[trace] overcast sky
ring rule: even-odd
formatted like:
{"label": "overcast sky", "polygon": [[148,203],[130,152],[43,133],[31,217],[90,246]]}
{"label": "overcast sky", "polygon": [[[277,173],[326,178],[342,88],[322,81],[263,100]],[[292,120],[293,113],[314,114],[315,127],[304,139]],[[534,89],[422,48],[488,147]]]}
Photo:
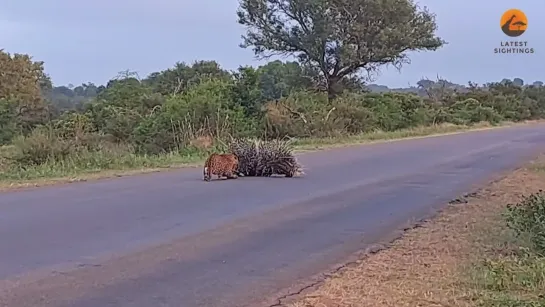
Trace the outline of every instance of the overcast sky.
{"label": "overcast sky", "polygon": [[[11,53],[29,53],[37,60],[45,61],[45,67],[56,85],[72,83],[76,85],[87,81],[103,84],[123,70],[129,69],[138,72],[142,78],[152,72],[168,68],[177,61],[216,60],[226,69],[235,69],[240,65],[258,65],[251,51],[238,47],[243,30],[236,22],[237,0],[97,0],[93,1],[59,0],[0,0],[0,47]],[[448,1],[442,0],[421,0],[417,2],[436,13],[439,26],[439,35],[450,43],[438,51],[421,53],[412,55],[412,64],[404,67],[400,73],[393,69],[385,69],[375,82],[393,87],[404,87],[415,84],[423,76],[433,80],[439,75],[457,83],[496,81],[506,78],[520,77],[526,81],[545,80],[545,17],[545,2],[533,0],[520,0],[516,2],[504,0],[487,1],[469,0]],[[521,9],[528,15],[528,30],[520,38],[536,49],[535,55],[521,54],[500,55],[492,52],[506,38],[499,26],[502,13],[511,8]]]}

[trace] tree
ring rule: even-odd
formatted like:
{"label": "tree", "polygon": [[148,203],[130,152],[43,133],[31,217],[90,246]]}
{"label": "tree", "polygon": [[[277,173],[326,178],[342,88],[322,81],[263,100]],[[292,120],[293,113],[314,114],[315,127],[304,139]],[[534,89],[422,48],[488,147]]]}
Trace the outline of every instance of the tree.
{"label": "tree", "polygon": [[431,80],[427,79],[421,79],[421,80],[417,82],[417,86],[420,88],[424,89],[428,89],[434,86],[435,84],[435,82]]}
{"label": "tree", "polygon": [[75,95],[78,96],[88,98],[93,98],[97,96],[98,92],[98,87],[94,84],[89,82],[88,84],[83,83],[82,85],[78,86],[73,89]]}
{"label": "tree", "polygon": [[514,78],[513,83],[514,85],[518,86],[522,86],[524,85],[524,81],[520,78]]}
{"label": "tree", "polygon": [[259,81],[265,100],[273,100],[288,96],[293,90],[309,89],[316,86],[315,81],[316,76],[315,72],[303,67],[296,62],[284,62],[276,60],[278,61],[273,61],[259,67],[258,70],[260,80]]}
{"label": "tree", "polygon": [[237,13],[239,23],[247,28],[241,46],[245,48],[252,47],[257,58],[264,59],[277,55],[292,55],[297,57],[302,64],[314,67],[319,71],[326,84],[330,99],[343,90],[337,87],[345,77],[354,76],[363,69],[370,73],[385,64],[391,64],[399,68],[409,61],[407,51],[435,50],[441,47],[445,42],[435,35],[436,28],[435,15],[428,12],[426,8],[421,9],[410,0],[241,0]]}
{"label": "tree", "polygon": [[245,108],[246,115],[253,116],[259,114],[264,99],[262,90],[260,88],[260,84],[259,80],[260,74],[256,69],[250,66],[243,67],[239,67],[237,71],[233,73],[234,81],[232,92],[232,100]]}
{"label": "tree", "polygon": [[190,66],[182,62],[177,62],[174,67],[160,72],[156,72],[151,74],[143,81],[152,87],[155,91],[165,95],[179,94],[186,90],[189,86],[196,85],[204,81],[212,79],[223,79],[227,80],[231,77],[228,71],[222,69],[218,63],[214,61],[196,61]]}
{"label": "tree", "polygon": [[49,77],[44,73],[43,62],[35,62],[29,55],[23,54],[9,54],[0,49],[0,98],[14,105],[17,120],[23,132],[27,132],[35,125],[45,121],[47,114],[47,107],[42,96],[42,92],[48,89],[51,84]]}
{"label": "tree", "polygon": [[43,92],[50,106],[50,110],[51,116],[55,118],[64,112],[74,110],[82,111],[85,107],[85,105],[91,102],[93,98],[98,97],[99,89],[94,83],[84,83],[71,89],[66,86],[53,87],[50,89]]}

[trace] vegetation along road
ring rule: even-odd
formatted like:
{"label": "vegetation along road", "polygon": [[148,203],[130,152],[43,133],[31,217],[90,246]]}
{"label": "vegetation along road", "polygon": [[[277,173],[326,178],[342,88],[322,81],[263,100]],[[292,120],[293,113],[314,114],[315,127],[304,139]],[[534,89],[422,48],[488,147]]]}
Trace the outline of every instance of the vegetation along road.
{"label": "vegetation along road", "polygon": [[185,169],[178,172],[160,173],[12,192],[0,193],[0,239],[4,248],[0,249],[0,306],[75,306],[79,307],[112,306],[267,306],[275,303],[277,298],[295,291],[356,252],[393,237],[410,223],[434,213],[439,207],[497,172],[511,168],[545,145],[544,124],[533,124],[452,135],[341,148],[304,154],[299,158],[307,169],[304,178],[241,178],[237,180],[203,182],[201,169]]}

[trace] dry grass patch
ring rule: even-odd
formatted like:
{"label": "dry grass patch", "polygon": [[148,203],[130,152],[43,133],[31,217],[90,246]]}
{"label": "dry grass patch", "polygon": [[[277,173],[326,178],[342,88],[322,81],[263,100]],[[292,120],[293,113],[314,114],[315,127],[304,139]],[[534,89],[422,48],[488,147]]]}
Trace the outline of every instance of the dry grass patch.
{"label": "dry grass patch", "polygon": [[326,280],[320,287],[299,300],[288,305],[292,307],[341,307],[363,306],[378,307],[451,306],[455,307],[478,306],[530,307],[545,306],[545,301],[538,296],[545,293],[545,263],[529,253],[526,259],[514,253],[520,246],[510,234],[502,217],[506,204],[519,202],[521,197],[545,188],[545,176],[537,170],[545,168],[545,155],[528,167],[518,170],[499,181],[492,183],[467,199],[468,203],[448,206],[437,218],[409,231],[389,248],[372,255],[343,270]]}

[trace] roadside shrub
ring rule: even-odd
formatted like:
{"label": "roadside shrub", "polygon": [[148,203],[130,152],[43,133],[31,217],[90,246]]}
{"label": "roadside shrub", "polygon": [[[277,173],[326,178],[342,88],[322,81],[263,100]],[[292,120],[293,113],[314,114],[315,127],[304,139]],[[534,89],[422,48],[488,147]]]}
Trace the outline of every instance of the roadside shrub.
{"label": "roadside shrub", "polygon": [[[425,103],[421,97],[411,93],[369,93],[365,94],[361,94],[351,95],[354,97],[352,105],[358,106],[358,108],[366,114],[366,110],[370,111],[372,115],[366,115],[372,124],[374,130],[391,131],[413,127],[427,125],[431,124],[433,120],[433,111],[431,107]],[[366,129],[357,133],[369,131]]]}
{"label": "roadside shrub", "polygon": [[290,94],[288,97],[266,103],[264,107],[265,111],[264,121],[265,135],[269,138],[281,138],[286,136],[293,137],[328,136],[335,132],[335,127],[327,125],[329,111],[334,108],[328,102],[326,93],[315,93],[308,91],[298,91]]}
{"label": "roadside shrub", "polygon": [[131,146],[127,144],[113,142],[111,137],[94,133],[82,133],[76,136],[68,137],[62,137],[63,131],[56,131],[50,127],[42,126],[35,129],[27,136],[20,136],[14,139],[12,147],[8,156],[3,158],[7,161],[3,164],[8,164],[16,168],[23,168],[48,164],[63,163],[68,161],[72,164],[87,165],[96,164],[95,160],[101,157],[109,161],[102,162],[108,164],[110,160],[129,155],[134,152]]}
{"label": "roadside shrub", "polygon": [[468,98],[468,99],[454,103],[450,108],[452,116],[453,123],[458,124],[465,124],[467,125],[485,121],[492,123],[497,123],[504,119],[495,109],[491,107],[485,106],[477,100],[472,98]]}
{"label": "roadside shrub", "polygon": [[214,138],[226,139],[230,136],[245,136],[255,134],[257,121],[245,117],[244,109],[230,100],[230,84],[224,81],[212,80],[202,82],[195,86],[191,86],[182,94],[169,97],[162,106],[157,108],[151,113],[141,118],[140,122],[132,131],[130,140],[135,146],[138,153],[149,154],[156,154],[182,150],[193,140],[201,136],[210,136]]}
{"label": "roadside shrub", "polygon": [[376,114],[370,109],[372,108],[366,106],[365,103],[360,94],[346,93],[334,101],[335,110],[333,111],[328,119],[331,124],[339,129],[341,133],[348,134],[356,134],[374,131],[378,126],[378,122]]}
{"label": "roadside shrub", "polygon": [[291,92],[288,97],[265,104],[265,134],[268,138],[297,137],[333,137],[359,134],[374,131],[391,131],[432,124],[435,118],[435,113],[432,107],[426,104],[422,98],[414,94],[392,93],[361,93],[345,92],[332,101],[327,100],[327,94],[305,91]]}
{"label": "roadside shrub", "polygon": [[364,98],[364,106],[368,106],[374,114],[376,120],[377,130],[390,131],[406,128],[407,124],[400,101],[394,96],[388,93],[384,94],[379,94],[369,93]]}
{"label": "roadside shrub", "polygon": [[[232,73],[220,68],[217,63],[204,61],[188,65],[178,62],[173,69],[154,73],[142,80],[135,72],[125,71],[103,85],[83,84],[72,89],[68,87],[53,87],[44,80],[42,97],[35,104],[7,95],[0,97],[0,145],[9,145],[11,149],[0,162],[2,167],[18,164],[21,169],[51,161],[72,164],[84,168],[100,164],[98,160],[87,163],[91,156],[105,159],[105,166],[125,153],[127,160],[163,156],[199,155],[216,149],[231,138],[256,138],[268,140],[288,138],[322,138],[330,140],[371,133],[373,138],[380,138],[386,133],[402,129],[417,130],[423,126],[461,124],[467,126],[481,122],[496,123],[505,120],[516,121],[545,118],[545,87],[540,84],[533,86],[522,86],[507,82],[493,83],[482,86],[470,83],[468,88],[445,82],[424,82],[417,87],[395,89],[383,91],[380,87],[372,92],[363,89],[362,84],[345,84],[335,99],[329,99],[319,76],[296,63],[284,63],[276,61],[259,68],[243,67]],[[30,132],[41,125],[46,125],[34,132]]]}
{"label": "roadside shrub", "polygon": [[13,143],[14,147],[14,152],[12,158],[18,165],[39,165],[51,160],[63,160],[71,154],[71,146],[70,142],[57,137],[48,132],[46,127],[34,129],[28,136],[20,136],[15,139]]}
{"label": "roadside shrub", "polygon": [[505,216],[508,227],[514,231],[516,236],[526,238],[531,244],[535,251],[542,255],[545,255],[545,194],[541,189],[539,192],[523,197],[522,201],[516,204],[508,204]]}

